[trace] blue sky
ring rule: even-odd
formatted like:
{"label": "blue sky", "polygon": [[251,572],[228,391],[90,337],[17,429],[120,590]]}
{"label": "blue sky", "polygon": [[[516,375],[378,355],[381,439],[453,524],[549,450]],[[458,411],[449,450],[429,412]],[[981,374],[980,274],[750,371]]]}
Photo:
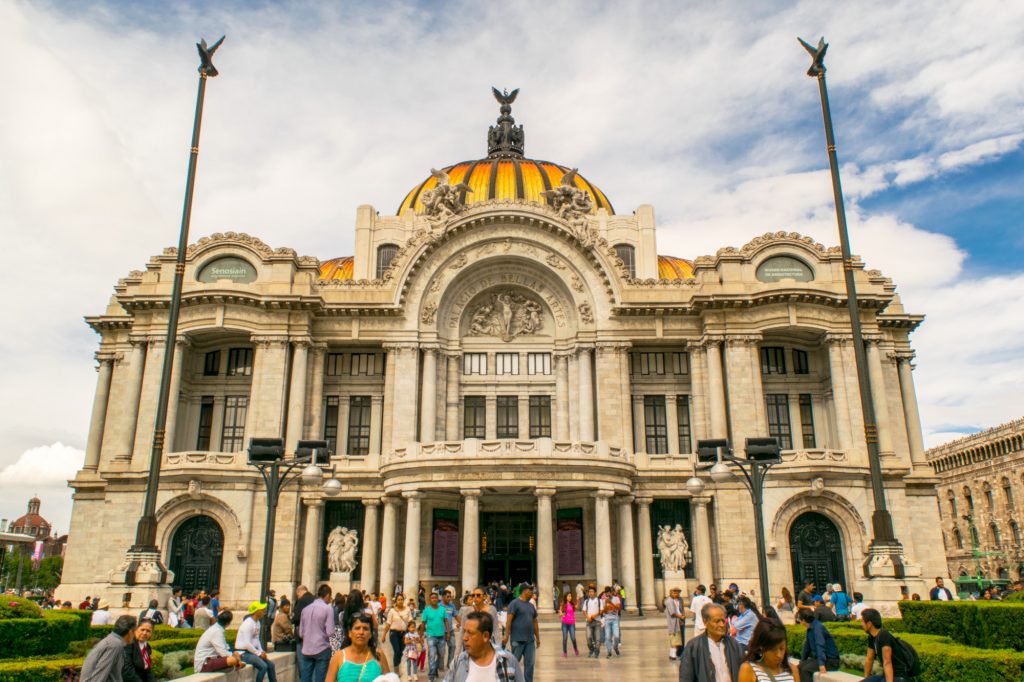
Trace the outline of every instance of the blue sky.
{"label": "blue sky", "polygon": [[65,481],[80,465],[95,382],[92,357],[98,340],[81,319],[104,310],[116,281],[176,240],[195,89],[196,39],[229,36],[216,60],[222,75],[209,83],[192,236],[235,229],[322,259],[352,253],[354,210],[365,202],[392,213],[408,189],[435,167],[483,155],[486,129],[497,115],[489,87],[521,87],[514,114],[526,128],[526,154],[576,167],[604,190],[621,213],[649,203],[657,210],[659,253],[693,258],[774,230],[793,230],[834,245],[835,225],[816,83],[805,75],[809,60],[795,38],[829,40],[828,75],[854,251],[894,280],[907,310],[929,316],[912,340],[918,355],[915,375],[928,444],[1024,415],[1024,268],[1021,264],[1024,152],[1024,5],[991,0],[916,2],[690,2],[364,4],[274,3],[55,3],[0,0],[0,81],[13,96],[0,99],[0,223],[8,256],[0,275],[4,323],[18,332],[0,337],[0,517],[21,514],[28,494],[38,491],[58,527],[66,528],[69,506]]}

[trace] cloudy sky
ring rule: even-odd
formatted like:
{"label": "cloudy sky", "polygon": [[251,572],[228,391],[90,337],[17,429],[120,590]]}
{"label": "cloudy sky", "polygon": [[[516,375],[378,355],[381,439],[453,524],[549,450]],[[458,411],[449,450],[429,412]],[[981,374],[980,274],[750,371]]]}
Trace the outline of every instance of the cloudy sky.
{"label": "cloudy sky", "polygon": [[873,2],[345,3],[103,3],[0,0],[0,232],[3,236],[0,366],[0,516],[17,517],[32,492],[43,497],[43,513],[65,531],[71,507],[65,481],[80,466],[95,383],[93,355],[98,340],[81,318],[102,311],[117,279],[176,241],[196,83],[195,39],[228,36],[215,61],[222,74],[208,85],[192,237],[235,229],[322,259],[352,253],[355,208],[364,202],[390,213],[429,168],[485,155],[485,130],[498,114],[489,87],[522,88],[513,113],[525,125],[527,155],[577,167],[607,193],[620,213],[650,202],[657,210],[659,252],[692,258],[773,230],[794,230],[834,245],[835,226],[816,84],[804,74],[809,60],[794,38],[825,35],[830,44],[827,66],[854,251],[895,280],[908,310],[929,316],[913,339],[918,354],[917,385],[929,445],[1024,415],[1024,269],[1018,257],[1024,249],[1024,3],[992,1]]}

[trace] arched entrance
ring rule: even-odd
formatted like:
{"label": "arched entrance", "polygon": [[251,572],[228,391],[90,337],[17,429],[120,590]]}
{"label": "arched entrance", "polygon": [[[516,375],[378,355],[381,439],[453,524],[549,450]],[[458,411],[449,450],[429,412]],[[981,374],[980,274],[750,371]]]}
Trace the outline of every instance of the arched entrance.
{"label": "arched entrance", "polygon": [[826,583],[839,583],[848,588],[845,577],[842,542],[838,528],[828,517],[816,512],[805,512],[795,519],[790,529],[789,537],[794,585],[797,591],[801,590],[807,581],[814,581],[817,591],[823,591]]}
{"label": "arched entrance", "polygon": [[199,515],[184,521],[175,532],[172,541],[169,567],[174,574],[174,585],[182,588],[186,593],[201,589],[209,591],[219,588],[224,541],[224,534],[218,523],[211,516]]}

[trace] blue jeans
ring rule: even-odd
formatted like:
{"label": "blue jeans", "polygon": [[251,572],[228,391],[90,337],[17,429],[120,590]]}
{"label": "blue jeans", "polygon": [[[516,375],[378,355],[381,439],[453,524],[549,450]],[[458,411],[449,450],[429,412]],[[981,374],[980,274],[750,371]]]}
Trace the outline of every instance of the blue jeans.
{"label": "blue jeans", "polygon": [[[879,675],[874,675],[863,679],[862,682],[887,682],[884,674]],[[909,678],[898,676],[894,676],[893,682],[909,682]]]}
{"label": "blue jeans", "polygon": [[427,640],[429,666],[428,667],[428,679],[432,681],[437,678],[438,668],[445,655],[445,637],[441,636],[437,637],[428,635]]}
{"label": "blue jeans", "polygon": [[511,652],[517,661],[522,660],[524,672],[525,682],[533,682],[533,676],[536,653],[536,640],[532,637],[529,641],[523,641],[511,642]]}
{"label": "blue jeans", "polygon": [[313,655],[305,655],[300,652],[298,654],[298,664],[299,668],[300,682],[320,682],[326,678],[327,671],[332,653],[329,647],[319,654]]}
{"label": "blue jeans", "polygon": [[563,654],[567,654],[567,640],[571,638],[574,651],[578,654],[578,647],[576,639],[576,627],[574,623],[561,623],[562,635],[562,642]]}
{"label": "blue jeans", "polygon": [[606,649],[609,656],[611,655],[613,648],[618,654],[620,633],[620,622],[618,618],[606,618],[604,625],[604,637]]}
{"label": "blue jeans", "polygon": [[262,658],[246,651],[241,653],[240,657],[243,662],[252,666],[256,671],[255,682],[262,682],[265,678],[270,682],[277,682],[275,664],[271,661],[262,659]]}

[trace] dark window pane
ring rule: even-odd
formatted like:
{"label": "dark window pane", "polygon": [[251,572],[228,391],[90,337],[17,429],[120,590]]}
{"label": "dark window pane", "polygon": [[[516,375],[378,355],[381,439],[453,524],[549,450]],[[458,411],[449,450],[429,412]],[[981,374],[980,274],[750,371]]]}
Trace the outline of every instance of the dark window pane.
{"label": "dark window pane", "polygon": [[251,376],[252,372],[252,349],[246,348],[233,348],[229,350],[227,373],[228,376]]}
{"label": "dark window pane", "polygon": [[804,375],[809,374],[809,367],[808,354],[806,351],[793,349],[794,373],[800,375]]}
{"label": "dark window pane", "polygon": [[762,374],[786,374],[785,350],[781,347],[766,347],[761,347],[761,358]]}
{"label": "dark window pane", "polygon": [[484,396],[466,396],[464,399],[464,438],[486,438],[485,400]]}
{"label": "dark window pane", "polygon": [[788,396],[784,394],[769,394],[765,396],[769,431],[769,436],[777,438],[782,450],[792,450],[792,440],[791,425],[788,402]]}
{"label": "dark window pane", "polygon": [[812,449],[816,447],[816,443],[813,412],[812,402],[812,398],[810,394],[799,394],[799,403],[802,434],[802,441],[804,449]]}
{"label": "dark window pane", "polygon": [[326,359],[325,367],[327,376],[342,376],[344,364],[343,366],[344,353],[328,353]]}
{"label": "dark window pane", "polygon": [[529,399],[530,425],[529,423],[530,439],[534,438],[551,437],[551,405],[550,396],[531,396]]}
{"label": "dark window pane", "polygon": [[676,397],[678,426],[679,453],[692,453],[692,435],[688,395],[679,395]]}
{"label": "dark window pane", "polygon": [[328,448],[333,452],[337,451],[338,420],[339,418],[339,406],[340,402],[338,396],[326,397],[326,400],[323,434],[323,438],[328,444]]}
{"label": "dark window pane", "polygon": [[370,431],[371,425],[371,400],[369,396],[351,396],[349,403],[348,448],[348,456],[364,456],[369,454]]}
{"label": "dark window pane", "polygon": [[645,429],[646,451],[650,454],[664,454],[668,452],[668,440],[665,395],[650,395],[644,397]]}
{"label": "dark window pane", "polygon": [[213,396],[204,396],[201,403],[199,417],[197,441],[196,449],[202,451],[206,451],[210,450],[212,431],[214,400]]}
{"label": "dark window pane", "polygon": [[242,450],[244,446],[244,435],[248,401],[248,397],[240,396],[227,396],[225,400],[224,423],[221,444],[221,452],[236,452]]}
{"label": "dark window pane", "polygon": [[376,279],[381,279],[389,268],[398,250],[398,246],[393,244],[385,244],[378,247],[377,251],[376,274]]}
{"label": "dark window pane", "polygon": [[496,438],[519,438],[518,417],[518,396],[497,396]]}
{"label": "dark window pane", "polygon": [[623,262],[628,270],[630,278],[635,278],[636,274],[635,257],[635,250],[633,246],[626,244],[618,244],[614,246],[615,253]]}
{"label": "dark window pane", "polygon": [[205,376],[215,376],[219,374],[220,360],[221,355],[219,350],[217,351],[212,351],[205,354],[203,374]]}

